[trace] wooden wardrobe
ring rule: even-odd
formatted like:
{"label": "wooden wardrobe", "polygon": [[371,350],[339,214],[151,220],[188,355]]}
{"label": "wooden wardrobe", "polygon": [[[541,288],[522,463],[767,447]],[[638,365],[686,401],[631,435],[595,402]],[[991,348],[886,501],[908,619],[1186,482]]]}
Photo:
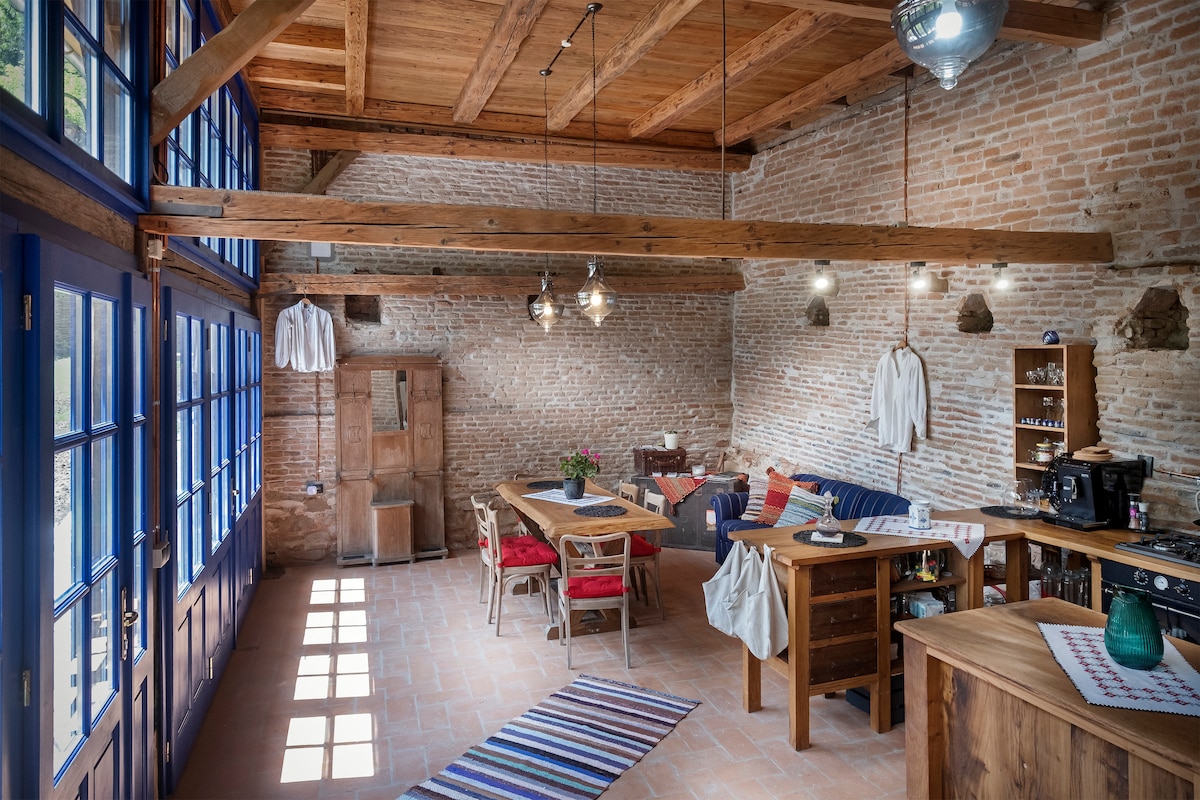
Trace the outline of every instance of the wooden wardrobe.
{"label": "wooden wardrobe", "polygon": [[363,355],[344,358],[338,361],[336,374],[338,558],[338,564],[385,563],[446,556],[442,469],[442,403],[440,362],[436,357]]}

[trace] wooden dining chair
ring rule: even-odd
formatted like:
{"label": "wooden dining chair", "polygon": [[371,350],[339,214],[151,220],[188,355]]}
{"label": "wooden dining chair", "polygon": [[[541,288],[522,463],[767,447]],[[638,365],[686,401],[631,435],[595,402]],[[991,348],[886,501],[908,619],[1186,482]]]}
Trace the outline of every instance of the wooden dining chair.
{"label": "wooden dining chair", "polygon": [[635,504],[639,504],[640,487],[633,483],[621,481],[618,487],[618,495],[623,498]]}
{"label": "wooden dining chair", "polygon": [[[660,612],[660,618],[665,620],[665,608],[662,598],[660,578],[660,556],[663,530],[632,533],[630,563],[632,573],[631,577],[636,592],[645,602],[649,603],[647,576],[651,575],[654,587],[656,604]],[[664,495],[646,490],[643,500],[643,507],[662,515],[667,504]]]}
{"label": "wooden dining chair", "polygon": [[488,519],[489,503],[484,501],[477,495],[471,495],[470,499],[477,530],[477,540],[480,556],[480,580],[479,603],[483,602],[485,598],[485,588],[489,597],[495,576],[488,540],[490,533]]}
{"label": "wooden dining chair", "polygon": [[[492,567],[488,583],[490,588],[487,611],[488,624],[495,623],[495,635],[499,636],[504,595],[509,585],[519,580],[535,581],[540,587],[547,616],[553,623],[553,616],[549,599],[551,569],[558,564],[558,552],[549,544],[532,536],[500,536],[498,530],[498,512],[489,505],[475,511],[484,517],[486,529],[483,544],[487,551],[484,561]],[[530,584],[530,595],[534,587]]]}
{"label": "wooden dining chair", "polygon": [[567,647],[567,667],[571,670],[571,612],[606,609],[618,609],[621,615],[621,626],[626,668],[630,668],[628,594],[629,590],[630,534],[625,532],[588,536],[564,535],[558,541],[561,576],[559,580],[559,642]]}

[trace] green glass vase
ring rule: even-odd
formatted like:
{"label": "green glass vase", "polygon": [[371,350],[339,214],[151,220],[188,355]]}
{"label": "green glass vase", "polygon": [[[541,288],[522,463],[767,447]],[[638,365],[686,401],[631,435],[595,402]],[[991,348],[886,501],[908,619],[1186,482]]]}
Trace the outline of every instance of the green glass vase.
{"label": "green glass vase", "polygon": [[1164,641],[1153,607],[1144,592],[1128,588],[1116,588],[1105,627],[1104,639],[1107,652],[1118,664],[1132,669],[1149,670],[1158,665],[1162,659],[1164,651]]}

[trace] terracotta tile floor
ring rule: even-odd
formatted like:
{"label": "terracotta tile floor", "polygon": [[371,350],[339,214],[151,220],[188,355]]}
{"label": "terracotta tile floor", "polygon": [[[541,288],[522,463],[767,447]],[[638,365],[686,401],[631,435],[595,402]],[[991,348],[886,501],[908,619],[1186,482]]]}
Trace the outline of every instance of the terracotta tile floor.
{"label": "terracotta tile floor", "polygon": [[868,716],[843,699],[812,698],[811,749],[797,753],[786,741],[786,683],[771,670],[763,670],[763,710],[751,715],[741,709],[740,644],[708,626],[700,584],[716,570],[711,552],[666,549],[662,557],[667,620],[636,602],[640,625],[629,633],[633,668],[624,670],[619,631],[574,639],[573,672],[565,668],[565,649],[545,638],[546,619],[538,597],[506,596],[501,637],[485,624],[485,607],[478,603],[478,560],[472,552],[447,559],[383,567],[289,566],[280,577],[263,581],[176,793],[175,798],[393,798],[435,772],[579,674],[611,678],[699,700],[703,703],[642,761],[620,777],[604,795],[604,800],[644,800],[648,798],[898,798],[904,795],[905,774],[903,725],[882,736],[871,731]]}

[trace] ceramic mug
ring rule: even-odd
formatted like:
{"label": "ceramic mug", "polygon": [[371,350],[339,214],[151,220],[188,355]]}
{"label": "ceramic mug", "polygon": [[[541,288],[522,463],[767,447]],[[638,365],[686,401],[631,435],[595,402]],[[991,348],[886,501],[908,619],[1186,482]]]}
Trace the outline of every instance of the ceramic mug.
{"label": "ceramic mug", "polygon": [[919,530],[930,530],[931,526],[930,505],[929,501],[914,501],[910,503],[909,516],[909,525],[910,529]]}

